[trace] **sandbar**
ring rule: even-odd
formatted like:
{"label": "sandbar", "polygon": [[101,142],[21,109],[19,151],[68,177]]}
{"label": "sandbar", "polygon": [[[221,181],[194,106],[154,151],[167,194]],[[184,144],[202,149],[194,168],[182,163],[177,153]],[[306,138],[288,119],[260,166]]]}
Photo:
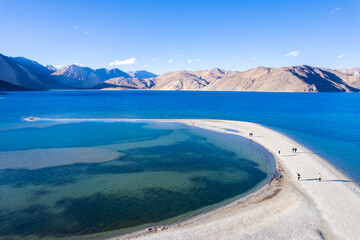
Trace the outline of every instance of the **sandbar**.
{"label": "sandbar", "polygon": [[[76,119],[76,121],[137,121],[178,122],[205,129],[242,136],[260,144],[273,154],[277,162],[277,167],[282,176],[272,180],[267,185],[253,193],[212,210],[182,221],[167,225],[153,225],[153,227],[110,238],[111,239],[355,239],[360,239],[360,187],[350,179],[326,161],[303,146],[286,136],[278,132],[259,124],[247,122],[223,120],[187,119]],[[41,119],[46,120],[74,121],[74,119]],[[297,147],[297,153],[292,152],[293,147]],[[323,179],[318,181],[319,171]],[[301,176],[300,180],[296,179],[298,172]],[[254,135],[249,137],[250,131]]]}

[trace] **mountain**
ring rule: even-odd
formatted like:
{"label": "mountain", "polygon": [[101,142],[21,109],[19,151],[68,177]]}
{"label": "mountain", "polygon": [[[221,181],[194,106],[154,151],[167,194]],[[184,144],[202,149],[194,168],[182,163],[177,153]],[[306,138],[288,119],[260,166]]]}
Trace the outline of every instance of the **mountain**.
{"label": "mountain", "polygon": [[208,86],[207,86],[206,90],[241,91],[253,91],[276,92],[358,92],[358,89],[350,85],[346,76],[333,70],[322,68],[317,68],[305,65],[302,66],[271,68],[260,67],[237,73],[227,77],[224,77],[222,80]]}
{"label": "mountain", "polygon": [[107,89],[118,90],[137,89],[149,89],[153,87],[155,83],[150,79],[129,78],[123,77],[119,77],[117,78],[113,78],[103,82],[93,87],[93,89]]}
{"label": "mountain", "polygon": [[118,69],[113,69],[109,70],[104,68],[98,69],[92,69],[87,67],[83,67],[72,64],[73,65],[66,66],[51,74],[56,82],[63,85],[74,88],[91,88],[109,79],[114,78],[120,77],[131,78],[128,74]]}
{"label": "mountain", "polygon": [[52,72],[56,72],[57,71],[57,67],[56,69],[53,65],[46,65],[45,67]]}
{"label": "mountain", "polygon": [[137,71],[134,72],[132,71],[126,73],[131,76],[133,78],[145,79],[150,78],[154,78],[158,76],[158,75],[155,74],[144,70],[141,70]]}
{"label": "mountain", "polygon": [[86,88],[91,87],[101,82],[101,81],[98,77],[93,69],[86,67],[82,67],[72,64],[73,65],[66,66],[51,74],[56,82],[63,85],[74,88]]}
{"label": "mountain", "polygon": [[100,68],[102,69],[97,69],[95,70],[96,74],[99,78],[102,82],[103,81],[113,78],[123,77],[127,78],[131,78],[131,76],[127,73],[120,70],[116,68],[109,70],[105,68]]}
{"label": "mountain", "polygon": [[36,62],[22,57],[11,58],[0,54],[0,79],[5,82],[15,85],[20,86],[31,89],[36,90],[46,89],[48,84],[49,78],[51,71],[47,69],[47,68]]}
{"label": "mountain", "polygon": [[223,70],[216,68],[210,70],[196,71],[177,71],[163,74],[158,77],[153,79],[155,83],[154,89],[165,90],[203,90],[209,85],[221,80],[223,78],[234,74],[238,72],[233,71]]}

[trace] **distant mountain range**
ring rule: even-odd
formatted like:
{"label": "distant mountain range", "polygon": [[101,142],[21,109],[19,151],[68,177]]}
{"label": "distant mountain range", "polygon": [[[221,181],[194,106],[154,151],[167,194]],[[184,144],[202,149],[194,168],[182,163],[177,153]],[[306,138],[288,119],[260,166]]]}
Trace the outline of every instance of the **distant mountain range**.
{"label": "distant mountain range", "polygon": [[125,72],[116,68],[109,70],[104,68],[98,69],[93,69],[75,65],[71,65],[58,69],[51,65],[44,66],[34,61],[21,57],[8,57],[0,54],[0,90],[5,91],[11,91],[65,89],[112,89],[116,90],[137,89],[172,90],[193,90],[216,91],[253,91],[276,92],[360,92],[360,68],[346,69],[339,69],[335,70],[304,65],[298,66],[274,68],[259,67],[244,71],[232,71],[215,68],[210,70],[196,71],[178,71],[166,73],[159,76],[150,72],[144,70],[132,72]]}

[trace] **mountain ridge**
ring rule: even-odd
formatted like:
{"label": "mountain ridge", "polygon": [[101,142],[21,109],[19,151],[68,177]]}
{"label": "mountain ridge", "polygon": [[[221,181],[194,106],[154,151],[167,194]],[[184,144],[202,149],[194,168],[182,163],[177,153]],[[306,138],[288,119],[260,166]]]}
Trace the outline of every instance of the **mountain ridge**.
{"label": "mountain ridge", "polygon": [[157,75],[144,70],[125,72],[117,68],[111,69],[102,68],[98,69],[93,69],[72,64],[56,70],[52,65],[43,66],[35,61],[21,57],[8,57],[0,54],[0,78],[2,82],[0,89],[4,91],[6,88],[17,89],[44,90],[59,89],[113,89],[117,90],[136,89],[167,90],[189,90],[212,91],[251,91],[274,92],[360,92],[360,67],[348,69],[332,69],[320,67],[314,67],[307,65],[291,66],[275,68],[265,67],[258,67],[243,71],[235,71],[216,68],[205,70],[196,71],[180,70]]}

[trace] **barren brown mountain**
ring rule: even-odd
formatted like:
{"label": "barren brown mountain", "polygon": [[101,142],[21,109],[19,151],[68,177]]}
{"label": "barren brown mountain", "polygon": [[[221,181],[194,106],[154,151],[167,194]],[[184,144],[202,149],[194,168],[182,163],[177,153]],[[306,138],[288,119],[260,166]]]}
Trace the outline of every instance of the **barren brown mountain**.
{"label": "barren brown mountain", "polygon": [[219,81],[206,87],[206,90],[237,91],[253,91],[276,92],[358,92],[357,85],[360,81],[360,79],[354,76],[349,76],[333,70],[322,68],[315,68],[310,66],[302,65],[302,66],[271,68],[259,67],[225,77]]}

